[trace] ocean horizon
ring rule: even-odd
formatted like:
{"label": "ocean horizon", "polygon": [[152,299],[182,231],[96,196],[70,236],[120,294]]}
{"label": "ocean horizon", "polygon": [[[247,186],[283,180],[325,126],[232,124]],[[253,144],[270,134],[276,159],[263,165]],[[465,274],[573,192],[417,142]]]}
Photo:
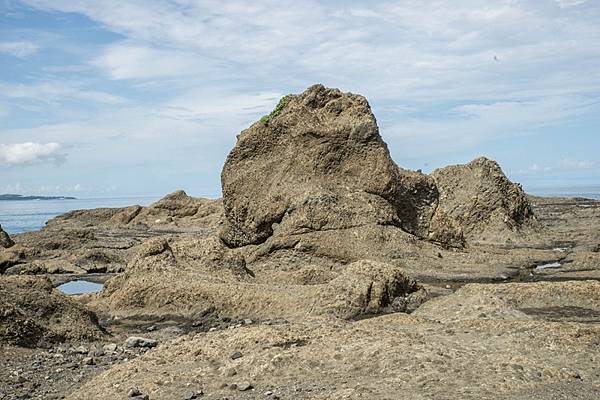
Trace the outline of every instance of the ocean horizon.
{"label": "ocean horizon", "polygon": [[0,224],[6,232],[10,235],[40,230],[45,225],[47,221],[55,217],[70,211],[77,210],[101,208],[115,208],[136,205],[146,206],[160,199],[163,196],[130,196],[126,197],[94,198],[38,200],[0,201]]}
{"label": "ocean horizon", "polygon": [[[7,233],[11,235],[39,230],[44,227],[47,221],[55,217],[74,210],[101,208],[115,208],[136,205],[147,206],[164,196],[127,196],[123,197],[62,199],[40,200],[0,201],[0,224]],[[581,197],[600,200],[600,185],[580,185],[576,186],[538,187],[524,187],[527,194],[548,197]]]}

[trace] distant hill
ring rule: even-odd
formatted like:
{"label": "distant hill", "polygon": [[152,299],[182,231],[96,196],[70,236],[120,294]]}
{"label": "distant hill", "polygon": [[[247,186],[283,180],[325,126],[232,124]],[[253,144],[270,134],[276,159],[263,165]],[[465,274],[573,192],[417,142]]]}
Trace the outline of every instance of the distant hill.
{"label": "distant hill", "polygon": [[0,194],[0,201],[16,201],[39,200],[75,200],[75,197],[59,196],[26,196],[15,194]]}

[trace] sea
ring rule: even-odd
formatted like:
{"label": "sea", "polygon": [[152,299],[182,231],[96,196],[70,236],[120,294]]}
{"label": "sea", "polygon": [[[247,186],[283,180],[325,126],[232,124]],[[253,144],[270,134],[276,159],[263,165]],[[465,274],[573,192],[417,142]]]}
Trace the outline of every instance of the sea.
{"label": "sea", "polygon": [[[0,226],[11,235],[26,232],[40,230],[48,220],[71,210],[102,208],[124,207],[136,204],[146,206],[158,200],[160,196],[153,197],[129,197],[107,198],[97,198],[62,200],[37,200],[15,201],[0,201]],[[542,196],[575,197],[582,197],[600,200],[600,185],[588,185],[586,186],[576,186],[532,188],[525,187],[525,191],[530,194]]]}
{"label": "sea", "polygon": [[68,211],[84,209],[123,207],[138,204],[136,205],[146,206],[158,200],[160,196],[153,197],[128,197],[106,198],[69,199],[51,200],[34,200],[0,201],[0,224],[5,231],[10,235],[26,232],[39,230],[45,225],[47,221]]}
{"label": "sea", "polygon": [[552,187],[523,187],[527,194],[548,197],[577,197],[600,200],[600,184],[598,185],[582,185],[574,186]]}

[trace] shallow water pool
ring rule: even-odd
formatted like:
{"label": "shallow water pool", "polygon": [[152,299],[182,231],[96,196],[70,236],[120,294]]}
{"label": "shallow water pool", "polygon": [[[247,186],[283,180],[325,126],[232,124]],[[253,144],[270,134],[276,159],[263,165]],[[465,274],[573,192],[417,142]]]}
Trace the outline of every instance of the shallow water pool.
{"label": "shallow water pool", "polygon": [[549,263],[536,266],[536,269],[546,269],[555,268],[559,268],[563,265],[561,263],[557,262],[551,262],[553,263]]}
{"label": "shallow water pool", "polygon": [[74,280],[57,286],[58,290],[67,295],[85,294],[92,293],[96,293],[102,290],[104,285],[97,283],[84,280]]}

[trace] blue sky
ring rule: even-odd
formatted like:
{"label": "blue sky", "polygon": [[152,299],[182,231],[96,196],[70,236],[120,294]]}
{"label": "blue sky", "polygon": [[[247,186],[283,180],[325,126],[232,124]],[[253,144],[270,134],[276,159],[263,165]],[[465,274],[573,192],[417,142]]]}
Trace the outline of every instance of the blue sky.
{"label": "blue sky", "polygon": [[393,158],[400,166],[427,171],[449,164],[467,162],[481,154],[498,160],[509,177],[530,187],[600,184],[600,2],[580,0],[476,1],[289,1],[95,0],[0,0],[0,191],[33,194],[70,194],[78,197],[160,195],[182,188],[194,195],[220,196],[220,169],[239,132],[272,109],[281,95],[298,92],[317,82],[368,97]]}

